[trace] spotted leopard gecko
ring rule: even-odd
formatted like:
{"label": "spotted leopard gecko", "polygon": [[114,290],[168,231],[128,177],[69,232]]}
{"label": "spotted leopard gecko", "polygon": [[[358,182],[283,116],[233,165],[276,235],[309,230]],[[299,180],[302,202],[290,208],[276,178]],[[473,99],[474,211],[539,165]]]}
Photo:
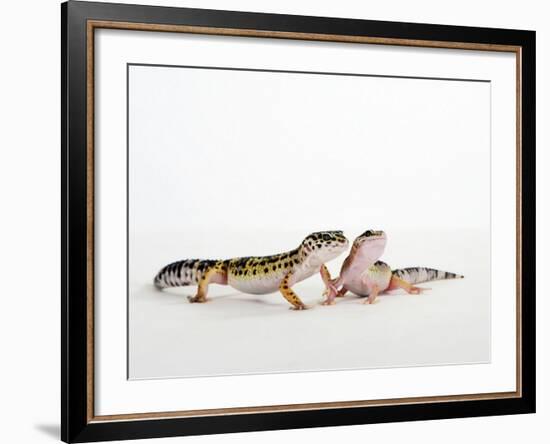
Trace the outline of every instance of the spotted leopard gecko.
{"label": "spotted leopard gecko", "polygon": [[254,294],[268,294],[279,290],[286,300],[291,304],[293,309],[300,310],[308,308],[291,288],[295,284],[319,272],[325,284],[329,285],[330,275],[324,264],[346,251],[349,243],[342,231],[324,231],[309,234],[297,248],[288,252],[269,256],[249,257],[243,257],[226,260],[184,260],[168,264],[160,270],[154,279],[154,285],[159,289],[170,287],[193,285],[199,285],[196,295],[188,298],[190,302],[206,302],[208,285],[212,283],[230,286],[245,293]]}
{"label": "spotted leopard gecko", "polygon": [[324,305],[332,305],[337,297],[344,296],[346,292],[350,291],[360,296],[368,296],[364,303],[372,304],[380,293],[397,289],[403,289],[410,294],[417,294],[426,289],[414,286],[416,284],[431,281],[446,279],[463,278],[464,276],[444,271],[422,267],[415,267],[393,270],[385,263],[378,260],[384,251],[387,240],[386,234],[382,231],[375,231],[369,230],[355,239],[350,252],[342,265],[339,277],[331,280],[330,275],[324,277],[326,287]]}

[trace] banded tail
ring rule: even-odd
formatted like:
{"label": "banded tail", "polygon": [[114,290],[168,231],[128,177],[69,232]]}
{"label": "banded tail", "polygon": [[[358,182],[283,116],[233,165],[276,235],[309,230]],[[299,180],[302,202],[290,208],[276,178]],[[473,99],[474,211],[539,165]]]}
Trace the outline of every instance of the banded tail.
{"label": "banded tail", "polygon": [[411,284],[416,284],[431,281],[450,279],[461,279],[465,277],[462,275],[430,268],[420,267],[412,267],[408,268],[398,269],[392,271],[392,275],[393,275]]}
{"label": "banded tail", "polygon": [[191,285],[197,285],[203,273],[216,264],[219,261],[213,260],[205,260],[191,259],[189,260],[183,260],[171,263],[162,268],[157,274],[154,279],[154,284],[157,289]]}

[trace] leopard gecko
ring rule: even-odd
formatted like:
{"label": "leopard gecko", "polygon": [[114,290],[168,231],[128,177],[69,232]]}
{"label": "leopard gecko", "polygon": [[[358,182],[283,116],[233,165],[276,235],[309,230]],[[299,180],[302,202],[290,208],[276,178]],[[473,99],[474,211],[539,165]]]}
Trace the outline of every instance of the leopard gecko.
{"label": "leopard gecko", "polygon": [[296,311],[308,308],[291,288],[295,284],[319,272],[326,286],[331,276],[324,264],[347,250],[349,243],[342,231],[322,231],[308,235],[297,248],[284,253],[267,256],[260,256],[242,257],[225,260],[201,260],[195,259],[183,260],[171,263],[162,268],[154,279],[154,285],[159,289],[191,285],[197,285],[198,289],[195,296],[189,298],[189,302],[206,302],[208,285],[212,283],[230,286],[242,292],[252,294],[265,294],[272,293],[278,290]]}
{"label": "leopard gecko", "polygon": [[326,285],[324,305],[332,305],[337,297],[344,296],[346,292],[350,291],[360,296],[368,296],[364,303],[372,304],[380,293],[401,288],[410,294],[417,294],[426,289],[413,285],[420,283],[437,280],[463,278],[464,276],[444,271],[422,267],[413,267],[393,270],[385,263],[378,260],[384,251],[387,240],[386,234],[382,231],[368,230],[356,238],[349,254],[342,265],[339,277],[335,279],[330,279],[330,275],[323,277]]}

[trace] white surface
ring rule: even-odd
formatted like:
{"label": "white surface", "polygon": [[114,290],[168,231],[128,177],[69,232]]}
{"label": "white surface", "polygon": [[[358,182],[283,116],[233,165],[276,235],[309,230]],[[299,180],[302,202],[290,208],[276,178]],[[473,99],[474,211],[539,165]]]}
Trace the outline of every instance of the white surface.
{"label": "white surface", "polygon": [[[4,57],[17,65],[17,69],[5,69],[0,74],[0,88],[3,99],[0,114],[4,125],[0,134],[1,146],[0,179],[3,209],[0,262],[2,267],[3,292],[3,308],[0,312],[4,364],[0,370],[2,399],[0,413],[4,419],[1,438],[10,443],[37,443],[58,442],[59,418],[59,161],[58,153],[59,139],[59,17],[58,2],[52,0],[7,3],[4,10],[6,16],[17,17],[25,15],[29,33],[20,34],[20,20],[7,20],[0,31],[4,45]],[[550,178],[545,172],[550,168],[548,127],[544,123],[550,119],[550,90],[546,81],[549,75],[550,34],[547,24],[548,10],[543,2],[526,0],[519,9],[516,2],[482,2],[465,0],[454,8],[436,1],[362,3],[346,1],[266,1],[261,3],[245,0],[155,1],[149,3],[206,7],[368,18],[374,19],[537,29],[538,155],[538,273],[541,277],[550,260],[550,239],[546,227],[550,222]],[[395,443],[420,439],[427,444],[446,442],[452,444],[491,439],[504,443],[530,442],[543,444],[547,439],[547,425],[550,418],[550,385],[547,378],[541,377],[538,382],[538,413],[534,415],[458,419],[439,421],[400,423],[165,439],[150,441],[157,443],[278,443],[282,441],[327,443],[336,441],[350,443],[378,442]],[[538,375],[546,375],[550,370],[549,324],[545,320],[550,306],[545,296],[550,290],[547,280],[538,279]],[[30,257],[37,266],[33,268],[34,281],[41,285],[21,285],[29,280],[29,269],[20,265],[28,263]],[[34,130],[29,131],[30,120]],[[348,384],[343,378],[339,384]]]}
{"label": "white surface", "polygon": [[[345,45],[343,50],[337,45],[310,42],[293,45],[280,41],[196,36],[192,37],[153,33],[144,38],[140,33],[109,31],[100,31],[96,75],[97,119],[99,131],[96,135],[97,200],[98,204],[96,246],[97,271],[101,277],[96,284],[96,414],[122,413],[132,411],[167,411],[185,409],[313,402],[352,399],[376,399],[406,396],[507,391],[515,389],[515,263],[510,251],[514,251],[515,219],[514,181],[515,163],[515,73],[513,56],[505,54],[488,54],[469,51],[422,50],[364,45]],[[126,167],[125,95],[126,85],[126,64],[128,60],[150,63],[189,64],[203,66],[232,66],[305,70],[383,73],[387,74],[490,79],[493,105],[491,112],[492,131],[491,136],[492,146],[499,151],[499,160],[491,166],[492,254],[492,292],[499,295],[492,303],[491,364],[380,369],[374,370],[351,370],[346,373],[346,386],[340,385],[340,372],[301,372],[242,376],[141,380],[126,380],[126,300],[124,296],[126,289],[126,181],[123,172]],[[174,243],[174,259],[182,255],[179,246]],[[264,243],[267,253],[279,250]],[[239,237],[228,236],[233,242]],[[407,383],[413,377],[416,384]],[[222,257],[231,255],[220,252]]]}
{"label": "white surface", "polygon": [[[160,293],[149,283],[130,282],[130,378],[151,378],[344,369],[474,363],[489,362],[491,340],[488,244],[485,234],[467,232],[453,238],[450,233],[409,232],[391,238],[386,260],[398,267],[430,260],[453,267],[466,275],[468,279],[424,284],[432,290],[418,297],[398,291],[382,297],[372,306],[362,305],[363,300],[351,294],[332,307],[319,306],[323,284],[318,276],[294,286],[298,295],[313,308],[305,312],[293,312],[280,294],[262,295],[246,295],[228,287],[210,286],[211,302],[206,304],[189,304],[184,295],[193,295],[197,288],[171,289]],[[148,263],[162,255],[152,247],[169,243],[165,237],[161,241],[157,238],[148,242]],[[327,265],[336,275],[342,258]],[[149,269],[143,266],[131,269],[134,275]],[[471,259],[475,249],[476,260]]]}

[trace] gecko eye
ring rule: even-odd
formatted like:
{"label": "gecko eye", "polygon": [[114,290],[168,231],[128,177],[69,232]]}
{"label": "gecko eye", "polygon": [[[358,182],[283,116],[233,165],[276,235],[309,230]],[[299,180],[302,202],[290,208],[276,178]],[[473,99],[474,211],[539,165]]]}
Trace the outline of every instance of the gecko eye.
{"label": "gecko eye", "polygon": [[329,241],[331,240],[331,236],[328,234],[326,233],[322,235],[322,239],[325,241]]}

